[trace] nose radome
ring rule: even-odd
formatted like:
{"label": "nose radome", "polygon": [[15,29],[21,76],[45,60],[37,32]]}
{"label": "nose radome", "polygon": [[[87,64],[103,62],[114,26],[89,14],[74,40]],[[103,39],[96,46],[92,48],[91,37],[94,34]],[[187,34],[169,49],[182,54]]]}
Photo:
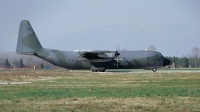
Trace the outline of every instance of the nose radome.
{"label": "nose radome", "polygon": [[163,66],[165,66],[170,64],[170,60],[165,58],[164,58],[163,62]]}

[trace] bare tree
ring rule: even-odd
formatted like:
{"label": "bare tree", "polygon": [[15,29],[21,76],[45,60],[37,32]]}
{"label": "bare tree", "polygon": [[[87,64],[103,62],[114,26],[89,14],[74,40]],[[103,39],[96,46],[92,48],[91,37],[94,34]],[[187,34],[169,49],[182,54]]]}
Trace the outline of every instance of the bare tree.
{"label": "bare tree", "polygon": [[29,68],[34,66],[33,63],[34,63],[33,58],[32,56],[29,56],[26,62],[27,62],[27,67]]}
{"label": "bare tree", "polygon": [[199,48],[195,47],[193,47],[191,53],[191,57],[194,59],[195,63],[195,67],[199,66],[197,65],[198,57],[200,56],[200,52]]}
{"label": "bare tree", "polygon": [[151,45],[146,49],[149,51],[156,51],[156,50],[155,46]]}

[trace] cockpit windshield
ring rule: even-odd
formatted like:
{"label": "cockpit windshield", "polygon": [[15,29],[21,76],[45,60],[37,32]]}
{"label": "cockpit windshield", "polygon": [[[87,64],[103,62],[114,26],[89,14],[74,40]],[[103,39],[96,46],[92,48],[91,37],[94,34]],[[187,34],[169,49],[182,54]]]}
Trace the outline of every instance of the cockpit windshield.
{"label": "cockpit windshield", "polygon": [[163,55],[162,54],[158,52],[156,52],[155,55],[159,57]]}

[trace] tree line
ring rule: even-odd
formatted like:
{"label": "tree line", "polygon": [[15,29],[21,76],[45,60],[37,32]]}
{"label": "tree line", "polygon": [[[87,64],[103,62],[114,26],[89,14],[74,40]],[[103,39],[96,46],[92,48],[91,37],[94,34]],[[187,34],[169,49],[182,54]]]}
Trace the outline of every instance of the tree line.
{"label": "tree line", "polygon": [[[180,57],[174,57],[176,56],[170,57],[165,57],[169,59],[171,63],[170,64],[168,67],[175,68],[196,68],[200,67],[200,49],[196,47],[193,47],[190,54],[188,54],[187,58],[186,56]],[[152,51],[156,51],[156,48],[152,45],[151,45],[146,49]]]}
{"label": "tree line", "polygon": [[35,64],[36,68],[42,68],[46,66],[51,66],[49,67],[55,66],[50,63],[42,59],[38,58],[34,56],[28,55],[18,55],[17,53],[13,52],[0,52],[0,68],[33,68]]}
{"label": "tree line", "polygon": [[175,57],[165,57],[169,59],[170,59],[171,63],[170,62],[170,66],[167,67],[174,68],[199,68],[200,66],[200,58],[198,58],[195,60],[196,59],[189,57],[191,58],[183,57],[177,57],[173,56]]}

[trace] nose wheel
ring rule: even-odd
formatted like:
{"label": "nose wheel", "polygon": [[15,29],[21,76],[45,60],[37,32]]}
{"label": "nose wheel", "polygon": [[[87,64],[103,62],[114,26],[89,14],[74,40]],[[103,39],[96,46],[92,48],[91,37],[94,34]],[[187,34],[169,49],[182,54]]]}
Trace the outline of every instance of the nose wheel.
{"label": "nose wheel", "polygon": [[152,71],[155,72],[157,71],[157,68],[152,68]]}

